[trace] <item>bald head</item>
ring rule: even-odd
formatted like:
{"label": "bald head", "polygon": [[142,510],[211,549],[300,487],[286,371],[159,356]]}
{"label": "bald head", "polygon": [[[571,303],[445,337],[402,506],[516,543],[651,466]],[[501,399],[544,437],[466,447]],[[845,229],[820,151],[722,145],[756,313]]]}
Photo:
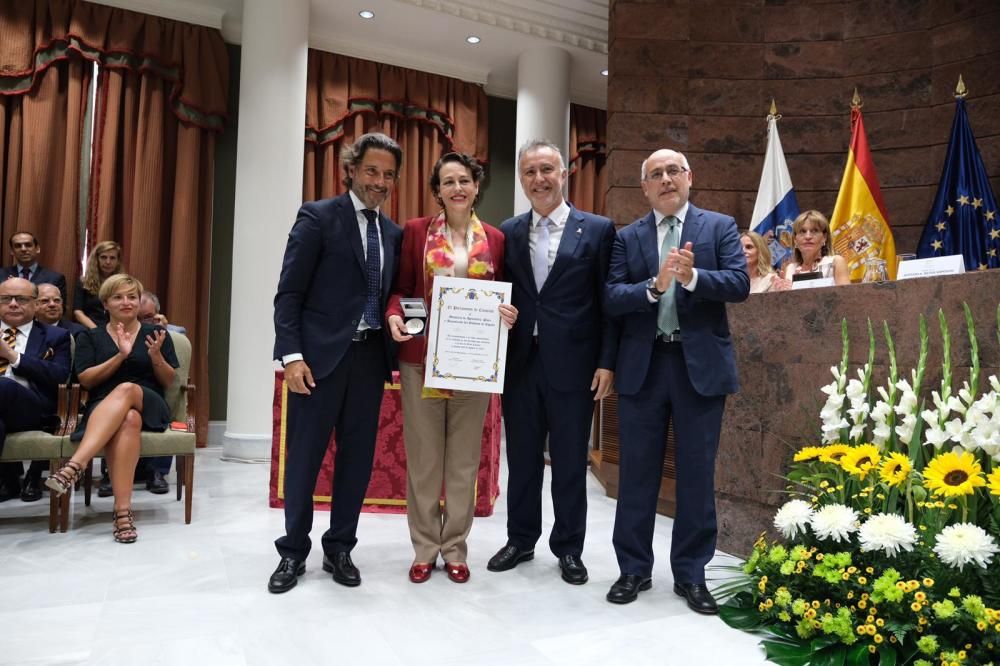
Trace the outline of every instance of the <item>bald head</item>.
{"label": "bald head", "polygon": [[35,300],[37,296],[37,289],[34,284],[24,278],[10,278],[0,283],[0,321],[9,326],[17,327],[33,320],[35,313]]}
{"label": "bald head", "polygon": [[64,304],[62,299],[60,290],[55,285],[48,283],[42,283],[37,286],[36,311],[35,315],[37,320],[49,325],[57,325],[62,318],[64,313]]}
{"label": "bald head", "polygon": [[691,171],[686,157],[681,153],[668,149],[660,149],[651,154],[641,165],[642,190],[652,208],[667,216],[676,214],[688,202],[691,185],[693,181]]}

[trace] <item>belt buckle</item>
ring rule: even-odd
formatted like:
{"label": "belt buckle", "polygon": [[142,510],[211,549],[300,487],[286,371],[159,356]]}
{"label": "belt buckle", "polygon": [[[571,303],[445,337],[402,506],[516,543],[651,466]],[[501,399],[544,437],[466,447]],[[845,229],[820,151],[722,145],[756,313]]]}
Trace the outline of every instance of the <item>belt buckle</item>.
{"label": "belt buckle", "polygon": [[672,333],[668,334],[657,334],[657,340],[662,343],[668,344],[681,342],[681,335],[678,333]]}
{"label": "belt buckle", "polygon": [[366,340],[367,336],[367,330],[355,330],[352,336],[352,342],[362,342]]}

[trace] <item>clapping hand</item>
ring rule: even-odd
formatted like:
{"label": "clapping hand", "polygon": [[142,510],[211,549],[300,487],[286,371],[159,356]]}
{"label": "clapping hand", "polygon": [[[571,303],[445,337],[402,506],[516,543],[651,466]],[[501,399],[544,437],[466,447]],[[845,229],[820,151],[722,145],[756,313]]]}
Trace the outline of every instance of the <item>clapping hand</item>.
{"label": "clapping hand", "polygon": [[122,322],[118,322],[113,329],[113,338],[122,356],[127,357],[130,355],[134,345],[136,334],[128,332],[125,326]]}
{"label": "clapping hand", "polygon": [[162,346],[167,334],[165,330],[159,329],[161,330],[154,330],[151,334],[146,336],[145,341],[149,354],[152,357],[160,356]]}

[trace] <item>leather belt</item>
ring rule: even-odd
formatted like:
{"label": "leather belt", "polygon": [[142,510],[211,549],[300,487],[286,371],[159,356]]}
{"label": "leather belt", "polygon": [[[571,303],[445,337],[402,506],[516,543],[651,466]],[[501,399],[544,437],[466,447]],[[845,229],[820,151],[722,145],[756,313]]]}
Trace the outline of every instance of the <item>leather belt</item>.
{"label": "leather belt", "polygon": [[352,342],[362,342],[374,339],[382,334],[381,329],[367,329],[363,330],[356,330],[352,337]]}
{"label": "leather belt", "polygon": [[666,344],[673,344],[682,342],[682,335],[676,332],[671,334],[658,334],[655,339],[656,342]]}

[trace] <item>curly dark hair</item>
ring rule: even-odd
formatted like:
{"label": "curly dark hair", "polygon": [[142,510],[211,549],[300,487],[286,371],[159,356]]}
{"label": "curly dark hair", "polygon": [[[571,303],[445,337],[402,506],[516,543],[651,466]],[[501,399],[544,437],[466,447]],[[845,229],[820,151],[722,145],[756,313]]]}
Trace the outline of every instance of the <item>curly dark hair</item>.
{"label": "curly dark hair", "polygon": [[[461,165],[468,169],[472,177],[474,183],[478,185],[482,182],[485,172],[481,164],[473,157],[464,153],[454,152],[450,152],[443,155],[435,164],[432,170],[429,183],[432,192],[439,205],[444,205],[439,195],[440,191],[440,172],[443,166],[448,163],[456,163]],[[480,198],[480,193],[477,194],[473,202],[473,207],[477,204]]]}
{"label": "curly dark hair", "polygon": [[349,168],[358,166],[369,149],[377,149],[384,150],[392,154],[395,158],[397,173],[401,164],[403,156],[400,145],[390,137],[382,133],[372,132],[363,135],[352,144],[343,147],[340,154],[340,159],[344,172],[343,184],[350,190],[353,180],[350,175]]}

